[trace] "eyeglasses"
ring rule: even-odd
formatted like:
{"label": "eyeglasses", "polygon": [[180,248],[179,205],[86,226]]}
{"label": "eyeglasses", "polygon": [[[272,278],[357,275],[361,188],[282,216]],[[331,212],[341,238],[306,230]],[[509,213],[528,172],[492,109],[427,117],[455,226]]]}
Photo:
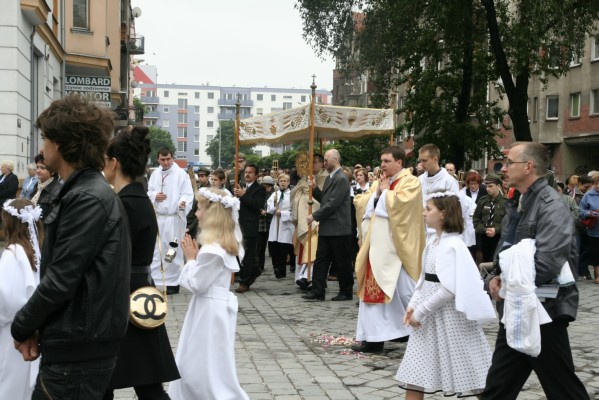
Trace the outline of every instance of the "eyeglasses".
{"label": "eyeglasses", "polygon": [[514,164],[523,163],[527,163],[531,160],[523,161],[513,161],[509,159],[508,158],[504,164],[504,165],[508,167]]}

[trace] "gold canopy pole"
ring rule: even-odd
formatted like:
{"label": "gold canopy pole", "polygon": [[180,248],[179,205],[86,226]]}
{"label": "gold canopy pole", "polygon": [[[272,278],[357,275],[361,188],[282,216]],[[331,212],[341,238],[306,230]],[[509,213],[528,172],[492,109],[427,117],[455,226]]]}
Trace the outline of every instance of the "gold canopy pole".
{"label": "gold canopy pole", "polygon": [[[309,151],[309,175],[313,180],[313,185],[309,187],[309,202],[308,200],[309,209],[308,214],[312,216],[313,194],[313,187],[316,183],[316,179],[314,179],[313,174],[314,143],[315,115],[315,91],[317,87],[315,83],[315,75],[313,75],[313,81],[310,87],[312,90],[311,106],[310,119],[310,128]],[[312,264],[311,256],[312,230],[311,223],[308,227],[308,248],[307,271],[307,276],[310,281],[311,279],[311,262]]]}

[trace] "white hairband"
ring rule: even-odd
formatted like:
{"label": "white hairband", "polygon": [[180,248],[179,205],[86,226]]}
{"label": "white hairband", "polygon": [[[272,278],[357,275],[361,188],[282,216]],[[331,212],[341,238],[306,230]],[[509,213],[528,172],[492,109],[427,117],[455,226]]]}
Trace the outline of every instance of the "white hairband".
{"label": "white hairband", "polygon": [[27,224],[30,236],[30,241],[34,250],[36,270],[40,265],[41,256],[38,239],[36,223],[41,217],[42,213],[42,209],[38,206],[27,205],[19,210],[18,210],[10,204],[16,199],[9,199],[4,202],[3,209],[10,215],[15,217],[20,221]]}
{"label": "white hairband", "polygon": [[432,199],[433,198],[437,198],[454,196],[458,197],[458,194],[452,191],[437,191],[439,192],[434,192],[427,195],[426,197],[426,201],[428,201]]}

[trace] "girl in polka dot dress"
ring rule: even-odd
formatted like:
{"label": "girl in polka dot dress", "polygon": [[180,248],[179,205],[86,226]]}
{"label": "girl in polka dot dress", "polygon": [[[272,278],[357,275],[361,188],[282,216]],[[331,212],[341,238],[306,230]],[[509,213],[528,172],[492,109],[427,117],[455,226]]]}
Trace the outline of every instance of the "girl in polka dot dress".
{"label": "girl in polka dot dress", "polygon": [[396,376],[400,387],[406,390],[406,400],[423,399],[425,393],[443,392],[446,396],[455,395],[462,397],[480,394],[484,389],[487,372],[490,367],[492,352],[480,325],[495,320],[495,313],[488,295],[483,289],[483,282],[466,246],[460,238],[464,225],[458,194],[451,192],[436,192],[429,195],[423,215],[428,227],[436,230],[436,234],[430,235],[423,253],[423,270],[404,317],[404,324],[414,327],[403,359]]}

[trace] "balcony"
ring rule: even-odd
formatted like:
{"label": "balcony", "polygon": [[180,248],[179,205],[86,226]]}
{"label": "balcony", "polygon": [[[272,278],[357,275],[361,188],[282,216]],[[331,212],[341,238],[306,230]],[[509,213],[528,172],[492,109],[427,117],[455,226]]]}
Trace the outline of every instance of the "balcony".
{"label": "balcony", "polygon": [[144,114],[144,118],[151,119],[156,119],[160,116],[159,115],[158,111],[148,111]]}
{"label": "balcony", "polygon": [[[218,113],[218,119],[221,120],[235,120],[236,118],[236,114],[234,113]],[[243,113],[243,111],[240,115],[240,119],[243,119],[252,117],[253,115],[249,113]]]}
{"label": "balcony", "polygon": [[140,96],[140,101],[145,104],[159,104],[159,99],[160,98],[156,97]]}
{"label": "balcony", "polygon": [[144,54],[145,39],[144,36],[140,35],[131,35],[129,38],[129,53],[132,55],[139,55]]}
{"label": "balcony", "polygon": [[[238,100],[234,99],[218,99],[218,105],[221,106],[235,106]],[[252,107],[253,105],[253,100],[240,100],[241,107]]]}

